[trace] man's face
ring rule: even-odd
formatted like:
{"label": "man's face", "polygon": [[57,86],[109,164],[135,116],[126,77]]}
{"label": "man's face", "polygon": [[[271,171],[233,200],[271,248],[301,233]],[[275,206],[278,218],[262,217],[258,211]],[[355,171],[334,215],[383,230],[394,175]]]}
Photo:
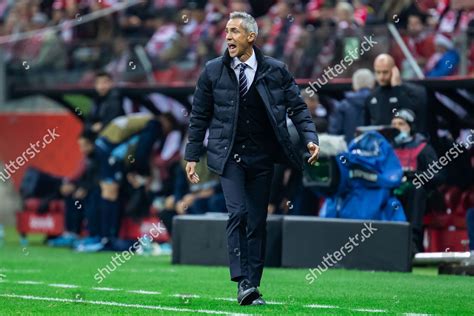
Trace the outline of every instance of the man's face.
{"label": "man's face", "polygon": [[389,86],[390,84],[392,72],[391,70],[392,66],[387,62],[377,62],[374,64],[374,68],[376,79],[377,81],[380,86]]}
{"label": "man's face", "polygon": [[423,24],[420,18],[417,16],[411,15],[413,16],[409,16],[408,20],[407,29],[410,35],[415,36],[419,35],[423,30]]}
{"label": "man's face", "polygon": [[255,33],[248,33],[242,26],[242,19],[235,18],[237,19],[230,19],[227,23],[225,30],[226,34],[226,39],[230,57],[239,57],[243,55],[251,48],[253,43],[255,39]]}
{"label": "man's face", "polygon": [[79,147],[81,153],[86,156],[92,153],[94,149],[94,145],[91,142],[91,141],[85,138],[82,137],[78,139],[78,143]]}
{"label": "man's face", "polygon": [[314,97],[305,96],[304,98],[304,102],[306,103],[311,114],[314,114],[319,104],[318,100],[313,96]]}
{"label": "man's face", "polygon": [[95,79],[95,88],[97,92],[100,96],[104,96],[112,89],[113,83],[111,79],[106,76],[101,76]]}
{"label": "man's face", "polygon": [[397,129],[401,132],[405,132],[409,134],[411,130],[410,125],[404,120],[400,118],[393,118],[391,124],[392,127]]}

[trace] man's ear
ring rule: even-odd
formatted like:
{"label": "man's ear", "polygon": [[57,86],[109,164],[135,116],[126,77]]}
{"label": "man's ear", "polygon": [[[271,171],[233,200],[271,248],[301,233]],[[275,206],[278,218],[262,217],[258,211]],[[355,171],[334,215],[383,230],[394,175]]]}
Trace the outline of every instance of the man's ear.
{"label": "man's ear", "polygon": [[248,36],[248,41],[253,42],[255,42],[256,38],[256,34],[254,32],[250,32]]}

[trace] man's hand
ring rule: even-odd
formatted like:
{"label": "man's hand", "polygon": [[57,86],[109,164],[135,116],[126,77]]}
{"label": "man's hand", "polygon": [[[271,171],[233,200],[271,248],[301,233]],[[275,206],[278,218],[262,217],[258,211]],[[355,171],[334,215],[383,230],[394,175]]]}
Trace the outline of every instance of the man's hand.
{"label": "man's hand", "polygon": [[308,162],[309,164],[314,165],[316,162],[318,158],[319,152],[319,146],[318,146],[312,142],[307,143],[307,147],[311,155],[311,156],[308,160]]}
{"label": "man's hand", "polygon": [[104,125],[100,122],[98,122],[94,123],[91,127],[91,130],[96,133],[100,132],[103,126]]}
{"label": "man's hand", "polygon": [[198,183],[200,180],[198,174],[195,172],[196,162],[192,161],[186,163],[186,171],[187,177],[190,182],[194,184]]}
{"label": "man's hand", "polygon": [[81,188],[79,188],[73,193],[73,197],[76,199],[80,200],[85,198],[87,194],[87,190],[83,188],[79,187]]}
{"label": "man's hand", "polygon": [[68,196],[73,193],[73,192],[76,188],[76,186],[74,184],[70,183],[63,183],[60,187],[60,192],[62,196]]}
{"label": "man's hand", "polygon": [[401,78],[399,69],[395,66],[394,66],[391,71],[391,86],[393,87],[401,85]]}

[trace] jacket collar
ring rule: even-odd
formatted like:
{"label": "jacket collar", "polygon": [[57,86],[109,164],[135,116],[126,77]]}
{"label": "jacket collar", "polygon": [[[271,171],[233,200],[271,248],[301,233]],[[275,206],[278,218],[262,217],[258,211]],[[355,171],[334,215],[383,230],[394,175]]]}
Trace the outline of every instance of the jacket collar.
{"label": "jacket collar", "polygon": [[[253,47],[258,66],[257,65],[257,70],[256,77],[255,81],[259,79],[264,76],[269,67],[268,63],[266,62],[265,57],[259,48],[255,45]],[[232,63],[232,59],[229,54],[228,49],[226,49],[223,55],[223,63],[230,68],[231,68]]]}

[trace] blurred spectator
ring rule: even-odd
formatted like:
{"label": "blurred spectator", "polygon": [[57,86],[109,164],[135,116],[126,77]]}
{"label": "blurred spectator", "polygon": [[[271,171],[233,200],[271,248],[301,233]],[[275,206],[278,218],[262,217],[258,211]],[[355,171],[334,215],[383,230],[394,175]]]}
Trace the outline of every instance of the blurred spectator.
{"label": "blurred spectator", "polygon": [[100,134],[95,143],[100,166],[99,171],[101,194],[100,210],[101,214],[101,242],[84,246],[80,251],[93,252],[112,247],[114,239],[117,237],[120,225],[120,216],[122,205],[118,195],[125,178],[132,187],[130,202],[126,206],[126,210],[133,211],[144,211],[142,202],[151,202],[147,201],[150,178],[149,163],[153,145],[157,141],[161,141],[170,131],[163,122],[163,118],[145,114],[135,114],[116,118],[106,126]]}
{"label": "blurred spectator", "polygon": [[[335,9],[335,18],[336,28],[335,32],[336,40],[333,54],[335,60],[342,60],[347,56],[352,54],[349,52],[354,52],[358,56],[355,58],[356,62],[360,58],[359,54],[359,49],[363,35],[362,29],[359,26],[354,19],[354,9],[351,4],[344,2],[339,2]],[[352,69],[350,68],[344,71],[349,75],[352,73]]]}
{"label": "blurred spectator", "polygon": [[[96,135],[89,131],[84,131],[79,137],[78,142],[81,153],[85,156],[81,164],[81,170],[78,176],[72,179],[65,179],[60,187],[60,191],[65,200],[65,231],[63,235],[48,242],[49,246],[69,246],[99,242],[100,216],[98,205],[100,195],[98,172],[99,167],[94,144]],[[78,240],[81,234],[83,225],[83,219],[86,219],[86,226],[89,236],[82,240]]]}
{"label": "blurred spectator", "polygon": [[[399,159],[407,179],[396,192],[402,203],[407,219],[410,223],[412,228],[412,235],[415,253],[423,251],[423,218],[427,204],[427,199],[429,190],[434,188],[444,180],[444,173],[442,170],[438,173],[432,173],[430,165],[438,160],[436,153],[424,136],[416,133],[415,126],[415,114],[410,109],[400,109],[392,120],[391,126],[399,130],[399,134],[394,139],[394,147],[396,155]],[[418,179],[425,176],[428,177],[427,172],[432,176],[428,179]]]}
{"label": "blurred spectator", "polygon": [[[114,82],[127,81],[131,81],[131,79],[138,76],[135,75],[137,65],[133,62],[133,54],[128,43],[125,38],[120,37],[116,37],[113,43],[113,48],[112,59],[104,68],[111,76]],[[136,66],[133,69],[130,65]]]}
{"label": "blurred spectator", "polygon": [[358,25],[363,26],[366,24],[367,18],[369,14],[373,12],[372,8],[369,7],[367,3],[369,1],[359,0],[353,0],[352,3],[354,7],[354,20]]}
{"label": "blurred spectator", "polygon": [[[56,31],[48,30],[38,34],[38,40],[40,45],[38,54],[35,59],[32,60],[32,70],[36,70],[42,72],[48,72],[65,69],[66,61],[66,52],[63,44]],[[37,30],[47,27],[48,17],[42,13],[37,13],[32,19],[33,30]]]}
{"label": "blurred spectator", "polygon": [[264,52],[278,59],[281,59],[290,55],[296,45],[297,40],[301,34],[302,30],[299,19],[295,19],[295,15],[298,13],[294,3],[283,1],[279,1],[269,10],[269,19],[271,19],[271,27],[267,38],[263,48]]}
{"label": "blurred spectator", "polygon": [[87,118],[85,123],[87,128],[97,133],[99,132],[115,118],[125,114],[122,105],[121,97],[118,91],[113,88],[113,81],[111,75],[106,72],[100,72],[96,74],[95,85],[96,95],[91,112]]}
{"label": "blurred spectator", "polygon": [[152,170],[154,177],[153,176],[152,191],[158,195],[166,195],[171,193],[175,184],[175,179],[173,177],[175,173],[175,168],[181,168],[180,163],[181,156],[180,155],[180,151],[183,138],[182,132],[175,117],[170,113],[166,113],[162,115],[163,119],[164,128],[169,131],[166,136],[165,140],[160,144],[158,148],[154,148],[152,160]]}
{"label": "blurred spectator", "polygon": [[375,75],[378,85],[366,101],[366,125],[390,125],[392,118],[399,108],[406,108],[412,110],[415,114],[417,118],[416,125],[419,132],[427,132],[427,98],[425,89],[411,84],[402,83],[399,70],[395,65],[392,57],[387,54],[381,54],[375,59],[374,64]]}
{"label": "blurred spectator", "polygon": [[347,143],[349,143],[355,136],[356,127],[364,125],[365,109],[365,103],[370,94],[375,84],[375,79],[373,73],[368,69],[358,69],[352,77],[352,82],[353,92],[345,92],[345,98],[336,104],[334,111],[330,117],[329,134],[344,135]]}
{"label": "blurred spectator", "polygon": [[457,68],[460,61],[460,57],[454,46],[453,42],[448,36],[441,34],[436,34],[435,41],[436,53],[428,60],[425,71],[427,77],[437,77],[453,75],[457,72]]}
{"label": "blurred spectator", "polygon": [[147,37],[148,31],[147,22],[148,18],[150,18],[153,11],[150,0],[145,0],[134,6],[127,8],[119,20],[122,35],[126,38],[134,39],[142,37]]}
{"label": "blurred spectator", "polygon": [[164,207],[159,214],[160,218],[163,222],[170,233],[172,232],[172,220],[174,216],[185,214],[201,214],[209,212],[227,212],[225,204],[225,200],[222,191],[217,175],[210,171],[207,167],[207,156],[205,152],[196,166],[196,171],[200,173],[200,177],[201,181],[197,184],[189,184],[189,191],[183,192],[182,180],[187,183],[186,176],[184,172],[185,166],[185,161],[181,160],[178,174],[181,180],[175,183],[176,185],[174,193],[166,197]]}
{"label": "blurred spectator", "polygon": [[[328,110],[320,102],[319,96],[313,93],[309,93],[305,90],[302,90],[301,93],[311,115],[312,119],[315,124],[317,132],[320,133],[326,133],[328,129]],[[287,125],[291,128],[295,128],[290,118],[287,119]]]}
{"label": "blurred spectator", "polygon": [[[434,42],[434,36],[427,28],[425,22],[426,18],[422,15],[413,13],[408,16],[407,34],[402,37],[404,42],[418,64],[422,69],[433,53],[435,49]],[[398,67],[400,66],[402,78],[414,78],[415,74],[411,66],[407,61],[398,45],[393,48],[392,53]]]}
{"label": "blurred spectator", "polygon": [[456,36],[460,34],[460,32],[467,30],[468,22],[474,18],[474,3],[471,1],[461,1],[445,0],[440,2],[439,0],[437,10],[439,15],[438,20],[438,24],[437,31],[441,33],[450,34]]}
{"label": "blurred spectator", "polygon": [[184,55],[187,43],[182,33],[178,31],[178,27],[176,23],[176,12],[173,13],[168,11],[159,11],[157,15],[151,19],[151,25],[155,31],[153,35],[148,42],[145,47],[146,52],[151,59],[152,63],[156,68],[161,69],[169,68],[171,62],[179,61]]}

